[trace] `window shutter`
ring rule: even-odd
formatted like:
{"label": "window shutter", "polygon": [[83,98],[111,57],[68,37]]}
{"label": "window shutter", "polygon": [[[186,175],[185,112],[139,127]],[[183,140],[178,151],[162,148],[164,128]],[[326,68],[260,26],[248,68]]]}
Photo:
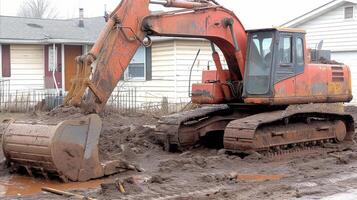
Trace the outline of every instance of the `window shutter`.
{"label": "window shutter", "polygon": [[58,44],[57,46],[56,44],[57,52],[57,70],[58,72],[62,72],[62,48],[60,44]]}
{"label": "window shutter", "polygon": [[49,70],[49,45],[45,45],[44,50],[44,54],[45,70],[45,75],[46,77],[50,77],[52,75],[50,71]]}
{"label": "window shutter", "polygon": [[11,70],[10,53],[10,45],[1,45],[2,51],[2,76],[5,77],[11,77]]}
{"label": "window shutter", "polygon": [[152,49],[153,48],[149,47],[147,48],[146,49],[146,79],[147,81],[152,80]]}

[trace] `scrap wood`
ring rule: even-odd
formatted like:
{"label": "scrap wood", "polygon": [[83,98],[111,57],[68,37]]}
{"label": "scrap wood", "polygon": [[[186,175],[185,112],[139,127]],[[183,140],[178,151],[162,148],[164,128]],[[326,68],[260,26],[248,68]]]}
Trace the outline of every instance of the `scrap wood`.
{"label": "scrap wood", "polygon": [[121,193],[126,193],[125,189],[121,181],[119,180],[118,179],[117,183],[116,183],[118,188]]}
{"label": "scrap wood", "polygon": [[73,197],[78,199],[87,200],[96,200],[96,199],[77,194],[69,192],[63,191],[57,189],[46,187],[45,187],[40,188],[44,191],[59,195],[62,195],[68,197]]}

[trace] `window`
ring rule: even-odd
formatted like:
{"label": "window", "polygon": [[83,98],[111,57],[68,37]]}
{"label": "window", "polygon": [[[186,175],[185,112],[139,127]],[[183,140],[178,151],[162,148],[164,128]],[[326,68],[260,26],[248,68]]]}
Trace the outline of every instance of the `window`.
{"label": "window", "polygon": [[303,39],[301,38],[297,38],[296,43],[296,64],[300,65],[304,65],[304,52]]}
{"label": "window", "polygon": [[124,79],[127,80],[145,80],[146,78],[146,74],[147,70],[146,67],[147,61],[146,57],[147,51],[145,47],[144,46],[140,46],[142,47],[139,47],[129,65],[127,70],[125,71],[124,75]]}
{"label": "window", "polygon": [[345,19],[352,19],[354,16],[354,7],[352,6],[348,6],[350,7],[345,7],[344,11],[344,15]]}
{"label": "window", "polygon": [[273,32],[259,32],[250,36],[249,41],[250,45],[248,55],[249,59],[248,60],[248,76],[246,85],[246,89],[247,93],[256,95],[257,94],[261,95],[269,93],[270,81],[270,77],[272,65],[273,58],[272,54],[274,44],[273,43]]}
{"label": "window", "polygon": [[55,71],[57,71],[57,52],[58,48],[56,47],[54,52],[53,46],[49,46],[48,51],[49,51],[48,54],[48,70],[52,72]]}
{"label": "window", "polygon": [[279,47],[280,60],[280,64],[287,64],[292,63],[292,37],[288,36],[285,36],[280,38]]}

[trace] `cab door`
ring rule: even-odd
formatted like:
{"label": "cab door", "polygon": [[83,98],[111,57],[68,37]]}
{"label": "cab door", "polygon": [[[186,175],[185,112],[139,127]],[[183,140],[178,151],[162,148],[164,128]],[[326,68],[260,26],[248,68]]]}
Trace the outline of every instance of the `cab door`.
{"label": "cab door", "polygon": [[274,32],[270,31],[265,32],[258,32],[250,33],[249,38],[249,46],[247,62],[247,68],[245,74],[244,97],[271,97],[272,93],[271,86],[272,75],[271,77],[273,63],[274,59]]}
{"label": "cab door", "polygon": [[274,84],[274,98],[283,98],[295,97],[296,91],[296,81],[295,77],[296,71],[297,65],[296,67],[294,46],[295,44],[294,40],[295,38],[294,33],[284,32],[279,32],[279,42],[277,50],[277,62],[275,63]]}

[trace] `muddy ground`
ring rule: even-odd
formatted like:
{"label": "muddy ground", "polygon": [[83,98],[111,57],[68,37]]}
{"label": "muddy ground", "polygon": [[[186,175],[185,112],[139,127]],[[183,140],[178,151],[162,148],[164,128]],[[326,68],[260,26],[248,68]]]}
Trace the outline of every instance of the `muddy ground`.
{"label": "muddy ground", "polygon": [[[72,192],[98,199],[173,199],[179,200],[200,199],[316,199],[357,199],[357,145],[351,145],[344,146],[338,145],[325,145],[324,147],[312,149],[306,152],[297,153],[293,156],[276,158],[262,157],[254,154],[243,159],[236,155],[229,155],[218,149],[211,149],[199,146],[190,151],[179,153],[168,153],[162,150],[161,146],[157,145],[152,135],[154,126],[158,120],[154,117],[146,114],[124,115],[116,113],[107,113],[102,116],[104,123],[100,141],[100,159],[107,160],[120,158],[144,168],[143,172],[130,171],[102,179],[103,184],[93,189],[73,189]],[[6,195],[6,183],[2,185],[3,181],[14,175],[10,174],[6,169],[2,169],[0,175],[0,193],[3,199],[65,199],[67,198],[43,192],[30,195],[19,194],[10,196]],[[23,115],[9,115],[17,119],[50,120],[54,118],[63,118],[60,113],[34,113]],[[113,183],[117,180],[122,180],[126,193],[122,195]],[[357,118],[357,108],[348,106],[347,111],[353,114]],[[0,113],[0,119],[8,117]],[[72,115],[77,115],[72,111],[67,111]]]}

